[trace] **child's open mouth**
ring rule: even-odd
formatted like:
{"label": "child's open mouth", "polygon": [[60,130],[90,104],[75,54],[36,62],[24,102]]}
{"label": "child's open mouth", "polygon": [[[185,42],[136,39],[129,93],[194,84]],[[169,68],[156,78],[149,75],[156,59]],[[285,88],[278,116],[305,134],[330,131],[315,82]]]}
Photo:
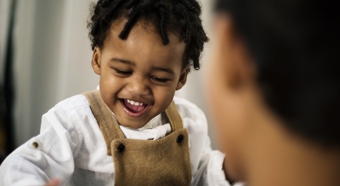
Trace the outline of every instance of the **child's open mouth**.
{"label": "child's open mouth", "polygon": [[150,106],[144,103],[131,100],[127,99],[120,99],[121,102],[124,108],[124,110],[129,116],[134,117],[138,117],[144,114],[145,112],[149,107]]}

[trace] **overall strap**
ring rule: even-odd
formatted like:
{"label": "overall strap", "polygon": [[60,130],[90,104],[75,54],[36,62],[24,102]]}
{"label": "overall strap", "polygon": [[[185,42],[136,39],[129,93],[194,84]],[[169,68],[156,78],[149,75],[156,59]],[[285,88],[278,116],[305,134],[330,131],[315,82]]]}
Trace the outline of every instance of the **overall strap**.
{"label": "overall strap", "polygon": [[172,131],[170,132],[174,132],[175,131],[183,128],[183,124],[182,119],[178,111],[174,102],[173,100],[170,105],[165,111],[165,113],[170,123],[171,129]]}
{"label": "overall strap", "polygon": [[93,91],[82,93],[87,99],[90,105],[93,114],[96,119],[102,133],[107,146],[107,155],[111,155],[111,142],[116,139],[125,138],[125,137],[118,124],[117,121],[109,107],[108,107],[102,99],[99,90],[94,90],[96,91]]}

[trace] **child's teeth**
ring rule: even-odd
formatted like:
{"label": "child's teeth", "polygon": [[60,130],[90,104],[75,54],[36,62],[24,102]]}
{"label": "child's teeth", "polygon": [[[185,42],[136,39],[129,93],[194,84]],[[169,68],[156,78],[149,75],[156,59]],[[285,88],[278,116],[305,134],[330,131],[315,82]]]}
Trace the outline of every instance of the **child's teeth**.
{"label": "child's teeth", "polygon": [[132,105],[139,106],[143,105],[143,103],[134,101],[127,99],[128,100],[126,101]]}

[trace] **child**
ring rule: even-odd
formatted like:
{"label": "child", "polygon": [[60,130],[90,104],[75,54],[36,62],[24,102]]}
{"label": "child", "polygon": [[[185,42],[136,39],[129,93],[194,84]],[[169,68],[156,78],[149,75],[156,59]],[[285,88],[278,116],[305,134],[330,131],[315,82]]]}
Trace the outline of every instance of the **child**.
{"label": "child", "polygon": [[220,144],[226,152],[226,167],[230,177],[240,180],[245,180],[252,186],[317,186],[321,185],[334,186],[340,186],[340,117],[339,113],[340,99],[340,57],[339,53],[340,45],[339,7],[334,1],[305,0],[288,1],[284,0],[269,1],[255,0],[218,0],[217,11],[214,36],[215,40],[209,73],[208,95],[220,137]]}
{"label": "child", "polygon": [[200,5],[194,0],[99,0],[93,7],[91,20],[89,24],[93,53],[91,64],[95,73],[100,75],[99,90],[76,95],[61,102],[42,116],[41,133],[21,146],[4,161],[0,169],[0,185],[44,185],[52,178],[57,178],[62,181],[62,185],[205,185],[228,185],[222,167],[224,155],[217,151],[212,151],[207,133],[207,125],[204,113],[193,104],[183,99],[174,97],[175,92],[184,86],[191,66],[199,70],[199,59],[204,44],[208,39],[202,27],[200,18],[201,10]]}

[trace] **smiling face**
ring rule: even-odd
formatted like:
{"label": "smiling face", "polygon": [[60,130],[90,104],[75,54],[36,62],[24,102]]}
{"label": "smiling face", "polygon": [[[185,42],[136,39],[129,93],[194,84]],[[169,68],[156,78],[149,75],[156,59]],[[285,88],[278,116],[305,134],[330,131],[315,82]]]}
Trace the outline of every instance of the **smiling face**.
{"label": "smiling face", "polygon": [[125,18],[113,23],[109,31],[103,47],[100,49],[96,47],[93,53],[92,65],[96,74],[100,75],[100,93],[103,100],[116,116],[121,125],[132,128],[138,128],[142,127],[155,116],[165,111],[172,101],[175,91],[181,88],[185,84],[188,71],[188,68],[183,68],[183,55],[186,44],[175,35],[171,33],[168,33],[170,43],[164,46],[161,38],[153,24],[139,21],[135,24],[126,40],[121,40],[118,36],[123,29],[126,22]]}

